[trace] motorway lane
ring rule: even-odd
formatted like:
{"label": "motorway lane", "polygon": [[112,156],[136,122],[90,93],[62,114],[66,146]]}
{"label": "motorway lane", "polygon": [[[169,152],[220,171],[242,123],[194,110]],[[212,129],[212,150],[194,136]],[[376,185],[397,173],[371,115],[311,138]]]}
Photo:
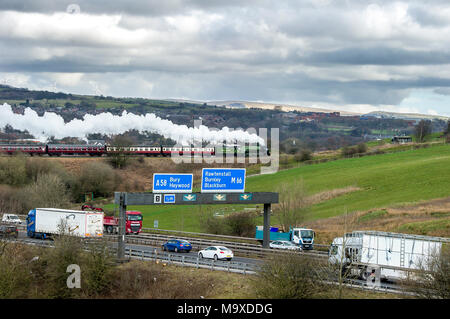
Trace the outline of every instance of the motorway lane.
{"label": "motorway lane", "polygon": [[[176,252],[166,252],[162,251],[161,246],[156,247],[152,246],[145,245],[129,244],[125,244],[126,251],[129,247],[133,250],[148,252],[152,251],[156,248],[159,254],[167,254],[183,256],[183,255],[195,258],[198,256],[198,251],[192,251],[188,253],[184,252],[174,253]],[[255,259],[236,256],[231,261],[234,262],[252,264],[258,264],[260,265],[264,263],[264,261],[260,259]],[[28,243],[32,243],[41,244],[44,242],[51,242],[51,240],[45,240],[28,238],[25,231],[19,231],[19,239],[26,239]],[[381,290],[388,290],[393,289],[394,291],[399,289],[399,285],[394,282],[381,280]],[[346,280],[347,284],[353,284],[360,287],[363,286],[371,286],[366,282],[357,278]],[[225,266],[227,262],[226,260],[217,262],[217,266]],[[112,245],[115,249],[117,246],[117,242],[111,242]]]}
{"label": "motorway lane", "polygon": [[[153,251],[157,248],[158,254],[167,254],[183,256],[183,255],[195,258],[198,257],[198,251],[184,252],[174,253],[176,252],[166,252],[162,251],[161,246],[155,246],[143,245],[125,243],[125,250],[129,249],[147,252]],[[236,256],[231,260],[234,262],[246,263],[251,264],[261,264],[264,262],[260,259],[255,259],[243,257]],[[40,239],[36,239],[28,238],[25,231],[19,231],[19,239],[27,239],[28,242],[33,242],[38,244],[44,241]],[[115,249],[117,246],[117,242],[112,242],[112,245]],[[47,239],[45,242],[52,241]]]}
{"label": "motorway lane", "polygon": [[[158,254],[164,254],[166,255],[170,253],[172,255],[184,256],[188,256],[194,258],[198,257],[198,251],[182,252],[164,252],[161,248],[161,246],[152,246],[146,245],[130,244],[126,243],[125,245],[125,249],[132,248],[130,249],[147,252],[157,250]],[[264,262],[260,259],[256,259],[248,258],[244,257],[234,256],[232,260],[234,262],[238,262],[252,264],[261,264]],[[117,243],[113,243],[114,247],[117,247]],[[207,260],[209,259],[204,259]]]}

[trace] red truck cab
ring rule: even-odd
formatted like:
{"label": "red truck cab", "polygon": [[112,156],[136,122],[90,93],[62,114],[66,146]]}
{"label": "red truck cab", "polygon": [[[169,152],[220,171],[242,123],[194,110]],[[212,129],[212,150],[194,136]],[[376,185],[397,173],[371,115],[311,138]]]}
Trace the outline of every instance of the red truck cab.
{"label": "red truck cab", "polygon": [[[126,211],[126,225],[125,230],[126,234],[139,234],[142,230],[142,223],[143,217],[141,212],[137,211]],[[118,233],[119,218],[112,216],[108,216],[104,215],[103,224],[104,229],[104,233],[112,234]],[[102,208],[94,207],[91,205],[83,205],[81,210],[89,210],[105,212]]]}
{"label": "red truck cab", "polygon": [[[142,219],[143,221],[142,213],[138,211],[126,211],[126,224],[125,228],[126,234],[139,234],[142,230]],[[118,233],[119,218],[111,216],[104,216],[104,222],[103,220],[105,234],[106,233],[110,234],[114,233]]]}
{"label": "red truck cab", "polygon": [[138,211],[127,211],[126,214],[126,234],[134,233],[135,234],[139,234],[142,230],[142,222],[143,220],[142,213]]}

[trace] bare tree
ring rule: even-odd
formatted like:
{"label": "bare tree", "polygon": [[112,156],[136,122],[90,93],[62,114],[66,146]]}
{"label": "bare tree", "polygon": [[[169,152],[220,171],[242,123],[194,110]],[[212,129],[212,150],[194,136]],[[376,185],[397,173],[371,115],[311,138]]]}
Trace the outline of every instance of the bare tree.
{"label": "bare tree", "polygon": [[37,181],[26,186],[18,196],[25,205],[28,210],[34,207],[66,207],[70,200],[66,186],[59,176],[50,173],[48,174],[41,174],[37,177]]}
{"label": "bare tree", "polygon": [[430,258],[419,260],[419,272],[410,275],[403,283],[407,289],[413,292],[421,298],[430,299],[450,299],[450,248],[443,246],[440,252],[435,251]]}
{"label": "bare tree", "polygon": [[450,119],[447,123],[447,126],[444,132],[445,137],[445,141],[446,143],[450,143]]}
{"label": "bare tree", "polygon": [[277,190],[279,192],[280,196],[279,204],[275,205],[274,209],[283,227],[287,231],[291,226],[293,227],[299,225],[304,220],[305,216],[310,210],[310,201],[308,200],[307,193],[303,180],[301,179],[291,183],[282,183]]}
{"label": "bare tree", "polygon": [[129,146],[131,146],[133,142],[130,138],[123,136],[116,136],[113,141],[111,145],[112,148],[113,146],[113,151],[108,153],[109,157],[109,161],[114,168],[118,168],[119,169],[123,168],[127,165],[129,157],[126,150]]}
{"label": "bare tree", "polygon": [[431,121],[421,120],[415,127],[414,132],[415,138],[416,136],[417,141],[421,143],[424,142],[426,137],[431,134],[432,130],[432,126]]}

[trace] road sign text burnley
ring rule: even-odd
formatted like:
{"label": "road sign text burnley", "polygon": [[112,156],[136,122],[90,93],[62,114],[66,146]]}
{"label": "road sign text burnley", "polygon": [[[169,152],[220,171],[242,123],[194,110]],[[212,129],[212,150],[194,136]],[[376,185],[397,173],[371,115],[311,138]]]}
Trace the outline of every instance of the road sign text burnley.
{"label": "road sign text burnley", "polygon": [[244,192],[245,186],[245,182],[246,168],[203,168],[202,173],[201,193],[212,192]]}

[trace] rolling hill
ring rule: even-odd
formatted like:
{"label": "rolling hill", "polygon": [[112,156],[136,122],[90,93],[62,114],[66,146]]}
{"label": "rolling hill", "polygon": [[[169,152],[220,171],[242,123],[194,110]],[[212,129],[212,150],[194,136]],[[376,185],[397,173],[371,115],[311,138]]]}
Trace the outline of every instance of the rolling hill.
{"label": "rolling hill", "polygon": [[[286,183],[290,184],[302,178],[309,195],[340,189],[351,188],[355,190],[313,205],[311,211],[306,217],[306,221],[314,221],[350,213],[361,212],[403,204],[410,205],[437,198],[450,197],[450,144],[441,144],[432,147],[415,150],[409,150],[397,153],[338,160],[319,164],[301,166],[297,168],[280,171],[271,175],[260,175],[246,178],[246,191],[250,192],[265,191],[277,191],[279,185]],[[205,206],[200,207],[188,206],[137,206],[128,208],[142,211],[144,215],[144,227],[153,227],[154,220],[158,220],[160,229],[168,229],[201,232],[200,220],[205,212],[209,210],[228,213],[234,210],[241,210],[245,207]],[[273,225],[278,222],[275,213],[271,220]],[[106,207],[112,209],[114,205],[110,205]]]}

